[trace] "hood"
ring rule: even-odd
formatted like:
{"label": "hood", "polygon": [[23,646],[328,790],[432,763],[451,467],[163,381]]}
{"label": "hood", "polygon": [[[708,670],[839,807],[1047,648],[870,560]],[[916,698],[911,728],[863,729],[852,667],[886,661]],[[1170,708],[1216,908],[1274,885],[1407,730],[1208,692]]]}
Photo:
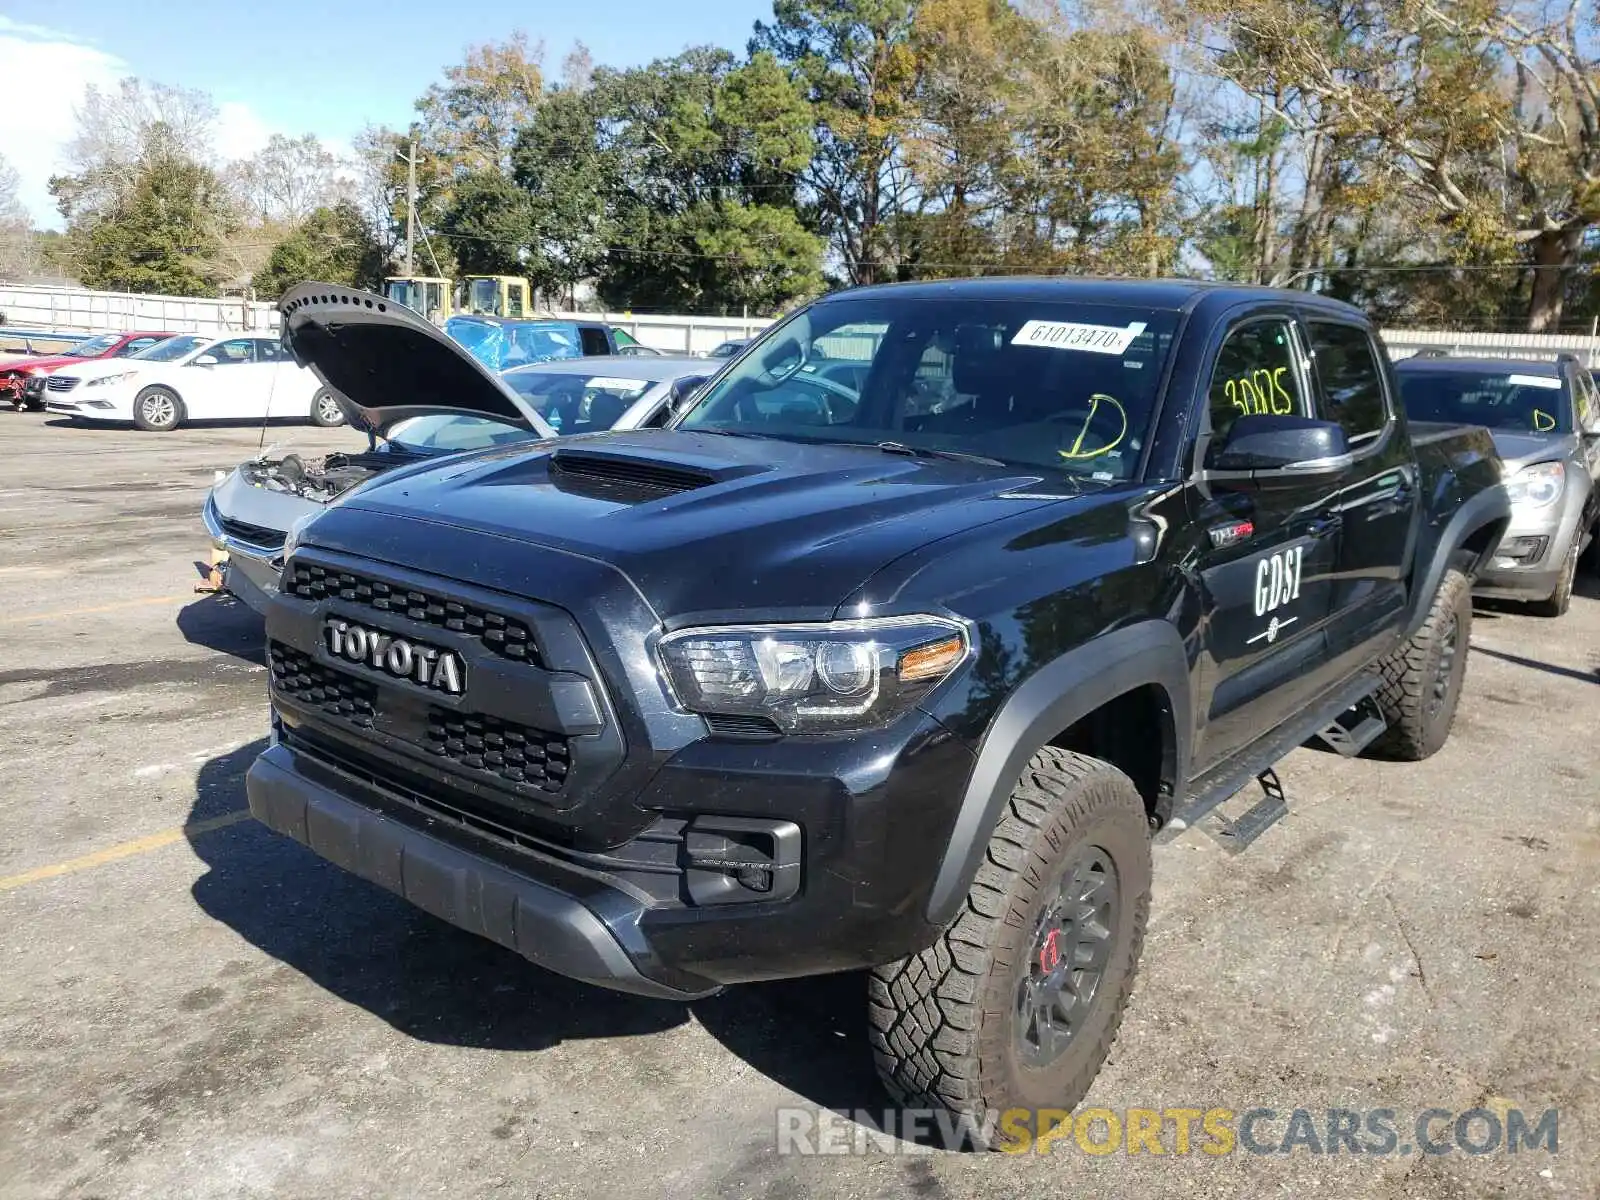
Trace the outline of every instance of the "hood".
{"label": "hood", "polygon": [[[866,447],[800,444],[687,431],[652,429],[576,436],[536,449],[508,447],[448,462],[405,467],[374,480],[318,517],[305,534],[308,543],[405,564],[425,542],[430,569],[488,585],[484,571],[510,570],[527,556],[508,551],[512,543],[546,547],[620,570],[658,614],[679,616],[733,609],[827,613],[886,564],[922,546],[1044,505],[1070,502],[1085,486],[1068,480],[1045,483],[1037,472],[957,461],[903,457]],[[1099,487],[1078,502],[1096,504]]]}
{"label": "hood", "polygon": [[1564,458],[1571,451],[1577,435],[1570,433],[1538,433],[1507,430],[1490,430],[1496,448],[1505,464],[1505,473],[1508,477],[1513,472],[1532,463]]}
{"label": "hood", "polygon": [[547,438],[555,433],[532,406],[497,375],[422,316],[381,296],[325,283],[305,282],[285,293],[277,306],[283,320],[283,340],[296,360],[332,390],[351,426],[381,436],[391,426],[412,417],[445,413],[485,417],[521,426]]}
{"label": "hood", "polygon": [[0,369],[46,374],[63,367],[83,366],[100,360],[88,358],[53,355],[49,356],[33,356],[21,357],[0,362]]}

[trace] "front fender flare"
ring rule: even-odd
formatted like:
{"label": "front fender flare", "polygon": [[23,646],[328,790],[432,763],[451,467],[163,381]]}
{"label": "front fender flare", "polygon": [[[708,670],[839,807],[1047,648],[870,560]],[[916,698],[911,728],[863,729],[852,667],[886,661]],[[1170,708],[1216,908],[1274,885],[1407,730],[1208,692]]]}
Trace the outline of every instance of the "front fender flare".
{"label": "front fender flare", "polygon": [[[1425,623],[1435,596],[1454,555],[1475,532],[1498,522],[1504,528],[1511,518],[1510,500],[1504,487],[1498,485],[1481,491],[1464,502],[1443,526],[1428,553],[1427,561],[1419,561],[1413,576],[1415,587],[1409,599],[1411,607],[1403,637],[1409,640]],[[1480,567],[1496,549],[1492,542],[1484,550],[1474,567]]]}
{"label": "front fender flare", "polygon": [[1190,743],[1193,728],[1189,659],[1183,640],[1173,625],[1150,619],[1107,633],[1046,664],[1024,681],[1003,704],[985,734],[927,903],[926,920],[940,929],[952,919],[971,886],[1000,815],[1029,758],[1050,740],[1101,706],[1138,687],[1154,684],[1165,692],[1174,728],[1174,788],[1181,790],[1188,776]]}

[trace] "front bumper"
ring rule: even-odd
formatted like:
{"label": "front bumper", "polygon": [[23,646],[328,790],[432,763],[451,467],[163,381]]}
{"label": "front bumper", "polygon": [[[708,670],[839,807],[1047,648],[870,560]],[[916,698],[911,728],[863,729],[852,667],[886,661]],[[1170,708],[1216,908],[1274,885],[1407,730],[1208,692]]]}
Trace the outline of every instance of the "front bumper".
{"label": "front bumper", "polygon": [[1516,601],[1542,600],[1551,596],[1557,587],[1574,539],[1579,536],[1582,506],[1562,503],[1543,513],[1520,513],[1514,510],[1511,523],[1493,553],[1485,563],[1474,584],[1474,594],[1483,597]]}
{"label": "front bumper", "polygon": [[385,888],[451,924],[494,941],[553,972],[612,989],[665,999],[694,999],[718,990],[715,984],[683,980],[677,986],[642,976],[618,935],[628,916],[602,901],[586,903],[560,886],[507,868],[487,858],[418,831],[353,801],[297,772],[293,755],[280,745],[264,752],[248,771],[246,783],[251,813],[263,824],[298,841],[335,865]]}
{"label": "front bumper", "polygon": [[228,591],[253,610],[264,616],[278,590],[282,566],[281,541],[278,546],[266,545],[237,536],[229,531],[213,497],[209,495],[202,511],[202,518],[214,548],[227,556],[222,568],[224,583]]}
{"label": "front bumper", "polygon": [[43,395],[46,412],[67,416],[82,420],[108,422],[128,422],[132,420],[131,406],[126,408],[109,401],[101,400],[91,401],[61,398],[46,390]]}

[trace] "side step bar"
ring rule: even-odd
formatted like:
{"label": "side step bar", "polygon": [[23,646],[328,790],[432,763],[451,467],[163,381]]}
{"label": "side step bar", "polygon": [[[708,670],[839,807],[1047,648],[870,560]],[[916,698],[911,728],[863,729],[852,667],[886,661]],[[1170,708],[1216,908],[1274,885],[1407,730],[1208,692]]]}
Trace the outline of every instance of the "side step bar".
{"label": "side step bar", "polygon": [[1313,735],[1330,749],[1345,757],[1357,757],[1386,731],[1387,725],[1374,697],[1369,695]]}
{"label": "side step bar", "polygon": [[[1329,729],[1338,729],[1332,737],[1343,738],[1343,745],[1356,745],[1354,752],[1335,747],[1341,753],[1357,753],[1383,732],[1383,724],[1374,704],[1369,714],[1366,709],[1380,683],[1375,674],[1362,673],[1329,695],[1327,699],[1193,781],[1189,794],[1154,839],[1158,844],[1174,840],[1254,780],[1259,779],[1266,795],[1262,801],[1232,825],[1252,835],[1246,840],[1236,837],[1231,840],[1241,849],[1287,812],[1287,803],[1272,767],[1291,751],[1315,737],[1325,741]],[[1353,709],[1362,715],[1351,726],[1346,719]],[[1369,728],[1373,716],[1379,723],[1375,732]]]}
{"label": "side step bar", "polygon": [[1274,769],[1269,768],[1257,777],[1264,794],[1263,798],[1236,820],[1230,820],[1218,813],[1220,824],[1216,840],[1231,853],[1238,853],[1247,848],[1269,828],[1288,814],[1287,798]]}

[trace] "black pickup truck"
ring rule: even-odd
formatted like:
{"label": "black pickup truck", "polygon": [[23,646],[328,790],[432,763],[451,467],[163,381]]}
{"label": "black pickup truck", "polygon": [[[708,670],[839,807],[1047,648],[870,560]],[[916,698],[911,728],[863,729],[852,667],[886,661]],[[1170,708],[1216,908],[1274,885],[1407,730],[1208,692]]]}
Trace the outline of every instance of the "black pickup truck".
{"label": "black pickup truck", "polygon": [[[982,1127],[997,1110],[1071,1109],[1106,1058],[1131,990],[1149,909],[1153,843],[1199,821],[1242,848],[1285,810],[1272,765],[1301,743],[1416,760],[1438,751],[1451,727],[1466,670],[1472,579],[1510,518],[1494,443],[1482,428],[1408,425],[1385,352],[1361,312],[1305,293],[1180,282],[978,280],[869,288],[827,296],[764,332],[663,429],[520,444],[391,471],[291,532],[282,589],[266,616],[274,735],[247,777],[251,810],[262,822],[442,918],[578,980],[650,996],[690,1000],[740,982],[867,968],[871,1044],[892,1094]],[[325,381],[364,405],[421,392],[493,416],[506,398],[384,314],[382,300],[327,285],[302,285],[282,301],[286,345]],[[1259,779],[1266,795],[1233,821],[1218,806]],[[855,388],[818,368],[856,360]]]}

